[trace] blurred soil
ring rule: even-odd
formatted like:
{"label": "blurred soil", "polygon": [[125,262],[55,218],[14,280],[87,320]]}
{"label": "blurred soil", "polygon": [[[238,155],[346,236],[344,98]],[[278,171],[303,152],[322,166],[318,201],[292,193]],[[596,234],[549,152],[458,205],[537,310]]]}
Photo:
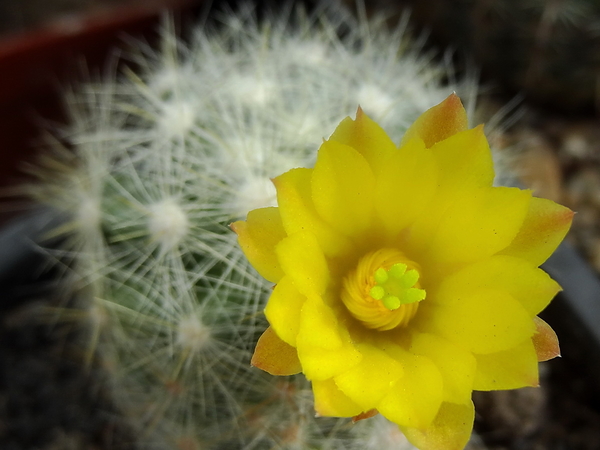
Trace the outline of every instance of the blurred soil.
{"label": "blurred soil", "polygon": [[135,442],[135,435],[116,410],[107,388],[109,384],[105,381],[105,372],[97,358],[88,361],[77,343],[81,343],[85,330],[67,323],[56,323],[52,314],[48,314],[47,309],[53,305],[65,307],[56,290],[42,297],[29,299],[27,303],[4,313],[0,319],[0,449],[6,450],[108,450],[131,449],[130,443]]}

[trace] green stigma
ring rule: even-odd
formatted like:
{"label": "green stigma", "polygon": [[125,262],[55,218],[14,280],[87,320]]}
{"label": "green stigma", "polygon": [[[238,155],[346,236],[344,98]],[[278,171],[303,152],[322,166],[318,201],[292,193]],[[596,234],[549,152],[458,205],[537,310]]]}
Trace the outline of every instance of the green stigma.
{"label": "green stigma", "polygon": [[407,265],[403,263],[396,263],[387,270],[381,267],[376,270],[373,276],[375,284],[370,290],[369,293],[372,298],[381,302],[388,310],[394,310],[405,304],[415,303],[425,299],[426,294],[425,290],[415,287],[419,279],[419,275],[418,271],[413,269],[407,270]]}

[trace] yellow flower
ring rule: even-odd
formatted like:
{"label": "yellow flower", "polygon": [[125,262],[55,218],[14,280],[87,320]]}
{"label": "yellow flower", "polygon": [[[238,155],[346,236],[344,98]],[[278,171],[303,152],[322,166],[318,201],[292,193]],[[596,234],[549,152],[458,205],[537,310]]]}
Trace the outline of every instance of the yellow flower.
{"label": "yellow flower", "polygon": [[537,316],[561,288],[538,266],[549,257],[568,231],[573,213],[568,209],[518,188],[492,187],[494,176],[491,153],[481,126],[468,130],[466,114],[458,97],[454,94],[416,119],[397,148],[381,128],[359,109],[355,120],[346,117],[320,149],[314,169],[296,168],[274,179],[279,206],[251,211],[246,220],[232,224],[244,253],[260,274],[276,285],[264,311],[270,325],[257,344],[252,364],[277,376],[302,372],[311,381],[318,415],[363,418],[378,412],[397,424],[412,443],[423,449],[462,449],[470,437],[473,421],[472,391],[506,389],[538,385],[538,361],[555,357],[559,351],[555,333]]}

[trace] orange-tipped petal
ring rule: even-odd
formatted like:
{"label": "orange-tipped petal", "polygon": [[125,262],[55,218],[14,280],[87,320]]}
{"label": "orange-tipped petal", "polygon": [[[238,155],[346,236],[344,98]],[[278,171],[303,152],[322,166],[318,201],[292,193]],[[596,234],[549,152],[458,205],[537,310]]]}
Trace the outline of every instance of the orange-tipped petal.
{"label": "orange-tipped petal", "polygon": [[407,131],[403,137],[402,144],[407,142],[414,137],[420,137],[429,149],[432,145],[468,128],[468,121],[466,112],[458,96],[454,93],[449,96],[441,103],[431,108],[421,115]]}
{"label": "orange-tipped petal", "polygon": [[252,366],[256,367],[272,375],[276,375],[283,376],[296,374],[303,371],[295,348],[286,343],[280,339],[270,326],[268,327],[259,339],[252,357],[251,362]]}
{"label": "orange-tipped petal", "polygon": [[431,425],[424,429],[420,429],[400,426],[400,428],[410,442],[421,450],[462,450],[466,445],[471,435],[474,418],[474,408],[472,403],[466,404],[458,404],[443,402],[437,415]]}
{"label": "orange-tipped petal", "polygon": [[275,207],[268,207],[254,210],[249,212],[246,221],[238,221],[230,225],[232,229],[238,236],[238,241],[244,253],[252,265],[263,277],[272,282],[277,283],[284,274],[279,264],[275,251],[275,245],[286,236],[278,209]]}
{"label": "orange-tipped petal", "polygon": [[484,355],[475,355],[477,362],[477,368],[473,385],[473,389],[484,391],[514,389],[529,386],[534,387],[539,386],[539,379],[538,366],[535,349],[530,339],[527,339],[520,344],[508,350],[500,352]]}
{"label": "orange-tipped petal", "polygon": [[535,350],[537,355],[538,361],[546,361],[561,355],[557,336],[553,329],[544,321],[538,317],[535,317],[534,320],[537,330],[532,339]]}
{"label": "orange-tipped petal", "polygon": [[357,415],[352,418],[352,422],[355,423],[361,420],[364,420],[375,416],[379,413],[377,409],[372,409],[370,410]]}
{"label": "orange-tipped petal", "polygon": [[565,236],[570,227],[574,213],[569,209],[550,200],[532,197],[529,209],[521,229],[511,244],[500,253],[523,258],[537,265],[541,264],[553,253]]}

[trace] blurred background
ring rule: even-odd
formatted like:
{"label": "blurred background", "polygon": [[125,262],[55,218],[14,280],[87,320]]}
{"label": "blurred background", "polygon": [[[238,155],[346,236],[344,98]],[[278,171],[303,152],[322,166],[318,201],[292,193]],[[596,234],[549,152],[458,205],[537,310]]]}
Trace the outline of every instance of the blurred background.
{"label": "blurred background", "polygon": [[[476,68],[481,79],[480,109],[487,118],[502,110],[506,124],[491,144],[514,159],[513,169],[522,184],[532,189],[536,195],[560,202],[577,212],[568,240],[570,247],[549,263],[548,269],[566,289],[545,313],[546,320],[559,332],[564,357],[542,365],[542,388],[476,395],[476,428],[486,449],[600,449],[600,292],[597,279],[600,263],[600,2],[594,0],[364,0],[365,13],[388,10],[391,18],[410,10],[410,25],[416,36],[427,36],[425,48],[434,51],[437,59],[453,62],[458,77]],[[182,34],[207,10],[207,2],[196,0],[3,0],[0,4],[0,187],[6,192],[27,179],[25,168],[44,152],[48,130],[66,120],[61,98],[64,88],[114,68],[115,59],[133,37],[154,43],[161,12],[171,9]],[[5,296],[0,307],[0,449],[115,449],[114,443],[134,440],[129,429],[118,420],[93,371],[86,371],[64,355],[74,330],[57,330],[28,320],[26,306],[52,292],[54,274],[33,270],[43,259],[43,255],[21,261],[18,247],[11,247],[13,225],[23,211],[13,199],[0,207],[0,222],[6,227],[1,242],[9,254],[0,265],[0,285]],[[238,2],[214,2],[210,7],[235,9]],[[278,2],[255,2],[260,11]],[[339,0],[351,8],[356,9],[354,0]]]}

